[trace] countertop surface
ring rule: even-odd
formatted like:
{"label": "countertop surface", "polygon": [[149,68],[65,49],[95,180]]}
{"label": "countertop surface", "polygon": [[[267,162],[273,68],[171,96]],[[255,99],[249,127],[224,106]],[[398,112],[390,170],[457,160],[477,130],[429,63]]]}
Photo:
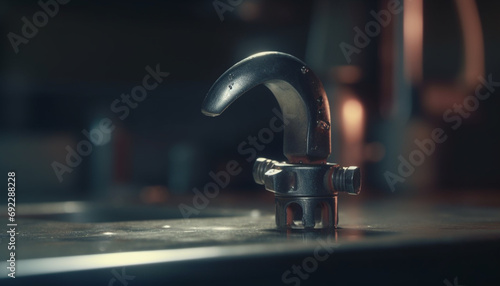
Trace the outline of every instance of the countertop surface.
{"label": "countertop surface", "polygon": [[[415,260],[436,259],[451,251],[450,257],[460,255],[456,249],[466,249],[462,255],[477,254],[481,262],[498,263],[498,248],[481,248],[500,244],[500,208],[492,205],[468,205],[452,203],[427,203],[411,201],[402,202],[394,200],[380,201],[341,204],[339,229],[328,231],[279,231],[275,229],[274,214],[256,209],[240,210],[233,216],[227,216],[228,210],[218,211],[225,215],[189,219],[145,220],[110,222],[75,222],[51,219],[19,218],[17,222],[16,236],[18,269],[18,277],[32,277],[134,266],[155,265],[177,265],[184,263],[201,263],[205,268],[215,267],[217,260],[229,263],[243,259],[262,261],[279,269],[277,276],[278,281],[289,260],[296,261],[313,256],[318,249],[339,259],[345,256],[364,261],[375,252],[383,252],[391,262],[391,255],[411,257],[412,253],[424,253],[428,256],[434,253],[436,257],[419,258]],[[2,231],[0,252],[4,258],[8,255],[5,242],[10,238]],[[248,268],[236,263],[233,267],[243,267],[242,271]],[[7,274],[6,267],[2,267],[3,277]],[[168,276],[169,271],[167,266],[163,274]],[[216,215],[218,210],[206,210]],[[382,263],[389,263],[380,257]],[[328,262],[335,264],[335,258]],[[489,253],[494,256],[485,258]]]}

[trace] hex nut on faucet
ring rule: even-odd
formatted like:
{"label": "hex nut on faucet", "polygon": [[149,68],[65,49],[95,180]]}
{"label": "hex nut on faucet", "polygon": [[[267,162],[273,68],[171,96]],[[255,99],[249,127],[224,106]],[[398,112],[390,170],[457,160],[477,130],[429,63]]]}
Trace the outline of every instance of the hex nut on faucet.
{"label": "hex nut on faucet", "polygon": [[331,151],[331,126],[329,102],[321,82],[305,63],[290,55],[278,52],[265,52],[253,55],[237,63],[223,74],[210,89],[202,105],[202,113],[208,116],[218,116],[232,103],[247,91],[258,85],[262,84],[269,88],[277,100],[287,123],[284,130],[284,154],[288,161],[282,162],[261,158],[256,160],[253,171],[253,176],[256,183],[264,185],[267,190],[275,193],[276,213],[276,224],[279,229],[300,229],[335,228],[338,222],[337,196],[340,191],[355,195],[359,194],[361,187],[360,171],[358,167],[343,167],[326,161]]}

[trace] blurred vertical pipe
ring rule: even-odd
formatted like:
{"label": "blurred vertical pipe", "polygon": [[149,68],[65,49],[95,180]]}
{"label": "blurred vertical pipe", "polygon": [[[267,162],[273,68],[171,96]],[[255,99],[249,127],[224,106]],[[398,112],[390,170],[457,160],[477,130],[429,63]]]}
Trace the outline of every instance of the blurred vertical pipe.
{"label": "blurred vertical pipe", "polygon": [[402,124],[406,124],[411,116],[412,102],[412,83],[418,83],[421,77],[422,67],[422,54],[423,12],[422,1],[413,1],[405,0],[403,4],[403,13],[395,14],[394,25],[394,45],[395,49],[394,53],[393,94],[390,114],[390,118]]}
{"label": "blurred vertical pipe", "polygon": [[422,82],[423,58],[423,1],[404,0],[403,21],[403,45],[404,67],[405,80],[413,85],[418,85]]}
{"label": "blurred vertical pipe", "polygon": [[114,140],[112,140],[113,149],[113,184],[118,185],[127,184],[131,184],[132,174],[132,141],[131,136],[125,128],[117,126],[117,127],[114,133]]}
{"label": "blurred vertical pipe", "polygon": [[167,182],[168,190],[174,194],[188,194],[193,183],[194,178],[196,174],[198,156],[196,154],[196,149],[187,142],[180,142],[171,147],[168,153],[168,163]]}
{"label": "blurred vertical pipe", "polygon": [[[381,92],[380,113],[382,120],[377,127],[377,136],[385,148],[385,155],[381,162],[374,165],[372,170],[376,172],[378,177],[374,182],[377,188],[389,192],[390,188],[385,176],[387,171],[398,174],[399,156],[404,154],[404,145],[409,120],[412,114],[412,99],[415,92],[413,84],[418,85],[422,81],[423,37],[423,1],[405,1],[403,3],[403,12],[393,15],[393,19],[388,27],[382,31],[380,46],[381,72]],[[398,182],[396,191],[403,191],[407,185]],[[381,1],[381,7],[387,7],[389,0]]]}
{"label": "blurred vertical pipe", "polygon": [[455,0],[462,30],[463,35],[464,55],[463,77],[466,83],[468,88],[472,89],[478,84],[478,76],[485,73],[484,40],[480,17],[477,4],[474,0]]}
{"label": "blurred vertical pipe", "polygon": [[[115,203],[125,201],[131,198],[136,199],[135,194],[133,194],[131,189],[132,179],[132,148],[131,137],[127,131],[118,123],[112,133],[108,135],[102,144],[94,145],[94,149],[90,156],[90,189],[91,199],[98,201],[110,201]],[[94,124],[90,126],[96,128],[98,124]]]}
{"label": "blurred vertical pipe", "polygon": [[[90,156],[90,183],[89,185],[92,198],[101,198],[105,197],[111,185],[113,165],[113,157],[112,134],[102,134],[102,141],[97,141],[97,144],[94,144],[92,153]],[[94,129],[99,131],[99,124],[100,120],[94,120],[94,122],[90,125],[88,130],[90,131]]]}

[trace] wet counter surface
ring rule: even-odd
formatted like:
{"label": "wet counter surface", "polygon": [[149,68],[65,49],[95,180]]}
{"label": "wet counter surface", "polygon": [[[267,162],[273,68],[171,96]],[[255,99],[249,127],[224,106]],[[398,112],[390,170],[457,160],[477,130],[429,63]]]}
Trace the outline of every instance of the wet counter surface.
{"label": "wet counter surface", "polygon": [[[392,283],[443,285],[443,279],[453,280],[455,276],[461,277],[464,285],[486,285],[496,279],[500,253],[500,208],[493,205],[485,206],[473,205],[405,203],[394,201],[378,201],[340,207],[340,228],[331,232],[276,231],[273,213],[251,209],[234,212],[237,216],[206,217],[202,218],[113,222],[68,222],[45,219],[20,218],[17,223],[17,276],[26,282],[57,277],[72,283],[101,281],[104,285],[113,276],[110,271],[124,267],[140,281],[150,283],[164,281],[190,282],[223,280],[231,284],[250,284],[268,281],[269,285],[307,283],[321,283],[334,280],[339,283],[371,283],[372,279],[379,279],[374,285]],[[292,265],[302,266],[315,271],[294,274]],[[7,257],[6,243],[2,243],[1,256]],[[2,242],[9,240],[4,231],[1,236]],[[3,278],[7,273],[2,266]],[[250,277],[241,279],[242,274]]]}

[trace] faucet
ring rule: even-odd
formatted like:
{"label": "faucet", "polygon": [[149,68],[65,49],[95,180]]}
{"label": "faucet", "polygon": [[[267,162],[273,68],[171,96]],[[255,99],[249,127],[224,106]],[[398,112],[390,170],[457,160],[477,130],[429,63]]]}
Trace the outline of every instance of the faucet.
{"label": "faucet", "polygon": [[253,174],[255,182],[264,186],[267,190],[275,193],[276,213],[276,224],[278,229],[325,229],[337,227],[338,221],[337,196],[340,191],[355,195],[359,194],[361,186],[360,171],[358,167],[343,167],[326,161],[331,152],[331,126],[329,102],[321,82],[305,63],[291,55],[279,52],[263,52],[251,56],[237,63],[220,76],[208,92],[202,105],[202,113],[208,116],[218,116],[230,105],[243,94],[258,85],[263,84],[271,91],[277,100],[283,114],[283,120],[287,123],[284,128],[284,142],[283,151],[288,161],[282,162],[258,157],[254,165]]}

